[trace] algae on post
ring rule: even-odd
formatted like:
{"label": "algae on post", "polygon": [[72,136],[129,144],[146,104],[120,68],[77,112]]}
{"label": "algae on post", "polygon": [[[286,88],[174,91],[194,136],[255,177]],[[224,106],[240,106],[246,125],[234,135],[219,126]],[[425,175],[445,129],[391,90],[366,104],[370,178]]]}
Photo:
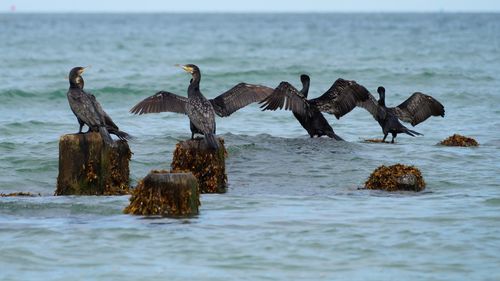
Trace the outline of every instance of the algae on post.
{"label": "algae on post", "polygon": [[168,171],[158,171],[152,170],[145,178],[141,180],[133,191],[130,200],[130,204],[124,209],[124,213],[136,215],[150,216],[155,215],[164,216],[183,217],[195,215],[199,213],[198,206],[200,205],[199,196],[199,192],[196,178],[190,173],[171,173]]}
{"label": "algae on post", "polygon": [[117,195],[128,194],[129,190],[129,163],[131,156],[131,152],[126,141],[116,141],[114,147],[109,147],[105,146],[99,133],[92,133],[63,135],[60,139],[59,144],[59,171],[55,195]]}
{"label": "algae on post", "polygon": [[224,146],[224,140],[218,137],[220,146],[218,150],[215,151],[210,149],[206,146],[206,142],[202,139],[188,140],[177,143],[173,156],[173,160],[171,166],[173,172],[192,172],[194,176],[198,179],[199,188],[201,193],[225,193],[227,186],[227,176],[225,172],[225,160],[227,153]]}

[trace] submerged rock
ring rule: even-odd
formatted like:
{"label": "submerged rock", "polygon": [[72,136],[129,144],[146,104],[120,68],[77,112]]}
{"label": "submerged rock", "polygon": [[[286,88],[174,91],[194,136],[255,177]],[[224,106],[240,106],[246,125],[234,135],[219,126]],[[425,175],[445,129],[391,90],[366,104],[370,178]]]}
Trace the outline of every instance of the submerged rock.
{"label": "submerged rock", "polygon": [[458,134],[455,134],[451,136],[444,140],[439,143],[440,145],[451,146],[458,146],[465,147],[474,146],[478,146],[479,144],[475,139],[468,137],[463,136]]}
{"label": "submerged rock", "polygon": [[365,139],[364,142],[373,143],[388,143],[388,144],[391,142],[385,141],[382,139]]}
{"label": "submerged rock", "polygon": [[225,172],[225,160],[227,152],[224,146],[224,140],[221,138],[217,138],[219,142],[219,148],[216,150],[210,149],[207,145],[205,139],[198,139],[182,141],[176,144],[176,145],[171,166],[173,172],[192,172],[195,177],[197,178],[199,187],[201,193],[222,193],[226,192],[227,186],[227,176]]}
{"label": "submerged rock", "polygon": [[168,171],[159,171],[153,170],[142,180],[138,184],[132,192],[129,205],[124,209],[124,213],[138,215],[148,216],[153,215],[181,217],[196,215],[199,213],[198,206],[200,206],[198,185],[195,177],[190,173],[172,173]]}
{"label": "submerged rock", "polygon": [[36,194],[35,194],[28,192],[16,192],[14,193],[7,193],[9,194],[0,193],[0,197],[38,197],[42,195],[40,193]]}
{"label": "submerged rock", "polygon": [[91,132],[83,134],[72,134],[64,135],[60,138],[59,145],[59,171],[55,195],[115,195],[128,194],[129,190],[129,162],[132,155],[127,142],[119,140],[115,142],[115,146],[111,147],[105,145],[99,133]]}
{"label": "submerged rock", "polygon": [[365,183],[365,189],[375,189],[389,191],[398,191],[402,190],[407,191],[421,191],[425,189],[425,183],[420,171],[416,168],[412,166],[407,166],[400,164],[389,166],[381,166],[374,170],[374,171]]}

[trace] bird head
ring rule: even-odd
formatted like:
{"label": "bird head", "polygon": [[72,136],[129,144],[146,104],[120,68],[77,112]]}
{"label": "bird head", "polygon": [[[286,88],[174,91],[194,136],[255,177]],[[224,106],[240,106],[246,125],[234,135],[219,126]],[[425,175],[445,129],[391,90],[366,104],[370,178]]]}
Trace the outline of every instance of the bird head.
{"label": "bird head", "polygon": [[175,65],[181,67],[183,70],[193,75],[200,72],[199,68],[197,66],[193,64],[188,64],[184,65]]}
{"label": "bird head", "polygon": [[90,67],[91,66],[86,66],[88,67],[75,67],[71,69],[68,79],[69,79],[70,85],[76,85],[80,87],[81,88],[83,88],[83,79],[81,76],[86,69]]}
{"label": "bird head", "polygon": [[309,83],[310,81],[310,77],[308,75],[304,74],[303,73],[300,77],[300,79],[303,84],[305,83]]}
{"label": "bird head", "polygon": [[87,67],[76,67],[72,68],[69,74],[69,79],[74,78],[78,76],[81,76],[81,73],[82,75],[86,68]]}
{"label": "bird head", "polygon": [[379,95],[379,96],[383,97],[381,96],[385,96],[385,88],[383,86],[379,86],[377,89],[377,91]]}
{"label": "bird head", "polygon": [[308,93],[310,82],[310,77],[308,75],[304,74],[303,73],[300,77],[300,79],[302,83],[303,88],[302,88],[301,92],[307,99]]}
{"label": "bird head", "polygon": [[377,91],[379,95],[379,105],[386,107],[385,106],[385,88],[381,86],[380,85],[377,89]]}
{"label": "bird head", "polygon": [[199,82],[201,78],[201,74],[199,69],[196,65],[192,64],[188,64],[184,65],[175,65],[181,67],[183,70],[191,74],[193,79],[192,78],[191,82],[195,81]]}

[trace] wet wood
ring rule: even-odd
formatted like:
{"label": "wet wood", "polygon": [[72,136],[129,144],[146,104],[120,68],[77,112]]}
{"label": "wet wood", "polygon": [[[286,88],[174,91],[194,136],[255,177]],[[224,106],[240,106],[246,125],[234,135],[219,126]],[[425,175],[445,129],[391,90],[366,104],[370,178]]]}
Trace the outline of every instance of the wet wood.
{"label": "wet wood", "polygon": [[192,173],[172,173],[168,171],[151,171],[144,179],[140,181],[132,193],[129,206],[125,208],[124,212],[129,214],[149,216],[153,215],[177,217],[186,217],[196,215],[199,213],[198,206],[200,205],[199,196],[198,184],[197,180]]}
{"label": "wet wood", "polygon": [[84,134],[72,134],[64,135],[60,138],[59,145],[59,171],[55,195],[116,195],[127,194],[129,191],[129,163],[131,156],[131,151],[126,141],[116,141],[113,147],[106,146],[103,141],[99,133],[86,133]]}
{"label": "wet wood", "polygon": [[198,183],[201,193],[224,193],[227,189],[227,176],[225,170],[225,160],[227,152],[224,146],[224,142],[222,138],[217,138],[219,142],[219,149],[215,150],[209,148],[203,139],[188,140],[179,142],[176,146],[173,156],[173,160],[171,165],[172,171],[181,172],[181,171],[190,172],[198,179]]}

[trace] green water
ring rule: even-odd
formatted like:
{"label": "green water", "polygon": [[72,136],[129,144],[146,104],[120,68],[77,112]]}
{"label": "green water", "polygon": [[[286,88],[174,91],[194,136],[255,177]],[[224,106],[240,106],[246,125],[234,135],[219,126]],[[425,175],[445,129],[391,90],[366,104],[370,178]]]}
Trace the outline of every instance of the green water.
{"label": "green water", "polygon": [[[496,14],[95,14],[0,15],[0,193],[27,191],[43,195],[35,198],[0,198],[0,280],[413,280],[499,280],[500,175],[500,93],[500,16]],[[162,89],[185,96],[190,77],[173,64],[195,63],[202,69],[201,91],[212,98],[242,81],[274,86],[285,80],[299,87],[301,72],[311,75],[310,97],[320,96],[339,77],[356,80],[374,93],[379,84],[387,88],[387,104],[396,106],[416,90],[432,95],[445,105],[445,119],[434,117],[414,128],[422,137],[399,136],[395,145],[363,143],[364,139],[382,137],[381,128],[365,110],[356,109],[340,120],[326,116],[336,133],[348,142],[335,142],[327,138],[311,139],[289,111],[263,112],[254,104],[225,119],[216,119],[218,134],[223,135],[230,156],[227,160],[228,194],[201,196],[200,216],[188,220],[146,219],[121,214],[129,197],[53,197],[58,169],[58,140],[61,135],[79,130],[66,98],[68,71],[74,66],[93,65],[84,75],[86,89],[94,94],[120,127],[137,138],[130,145],[132,150],[131,177],[133,184],[150,170],[169,167],[175,142],[191,137],[186,116],[172,113],[132,116],[127,112],[135,103]],[[379,165],[399,163],[416,165],[422,172],[428,188],[422,193],[390,193],[359,190],[370,173]],[[438,142],[455,133],[473,136],[481,145],[476,148],[458,148],[435,146]]]}

